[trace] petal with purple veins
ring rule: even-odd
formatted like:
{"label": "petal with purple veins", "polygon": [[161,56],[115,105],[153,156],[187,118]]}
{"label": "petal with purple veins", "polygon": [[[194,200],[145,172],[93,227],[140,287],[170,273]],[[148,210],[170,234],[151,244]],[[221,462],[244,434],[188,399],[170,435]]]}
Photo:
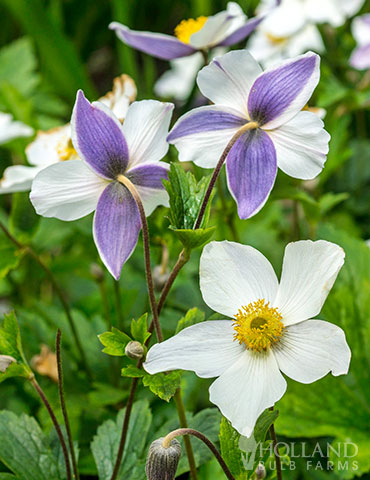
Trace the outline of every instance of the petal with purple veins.
{"label": "petal with purple veins", "polygon": [[180,41],[175,37],[163,34],[148,32],[143,31],[143,32],[131,30],[128,27],[117,22],[112,22],[109,26],[110,29],[115,31],[119,39],[126,44],[138,50],[158,58],[165,60],[170,60],[193,54],[197,50],[189,45]]}
{"label": "petal with purple veins", "polygon": [[94,218],[94,239],[102,260],[113,277],[118,280],[120,276],[123,265],[131,255],[137,243],[138,237],[141,227],[139,212],[135,200],[126,188],[118,182],[114,181],[107,186],[100,197],[96,210]]}
{"label": "petal with purple veins", "polygon": [[230,46],[240,42],[247,38],[256,28],[260,24],[264,17],[256,18],[251,19],[243,25],[226,37],[223,41],[218,44],[220,46]]}
{"label": "petal with purple veins", "polygon": [[99,102],[90,103],[85,97],[81,89],[77,94],[76,102],[73,111],[71,123],[72,131],[72,142],[80,157],[86,161],[99,175],[109,179],[115,178],[119,173],[123,173],[127,167],[129,154],[127,144],[121,129],[121,125],[118,120],[109,109],[103,104]]}
{"label": "petal with purple veins", "polygon": [[295,116],[305,105],[311,96],[319,80],[320,73],[319,68],[320,57],[316,54],[310,52],[284,62],[277,67],[269,69],[259,76],[254,83],[251,89],[248,100],[248,110],[251,119],[258,122],[265,129],[271,129],[276,128],[285,123]]}
{"label": "petal with purple veins", "polygon": [[244,219],[249,218],[258,212],[266,202],[275,180],[277,171],[277,162],[275,149],[271,140],[265,132],[260,129],[254,129],[246,132],[240,136],[231,149],[226,161],[227,177],[229,189],[237,203],[239,218]]}

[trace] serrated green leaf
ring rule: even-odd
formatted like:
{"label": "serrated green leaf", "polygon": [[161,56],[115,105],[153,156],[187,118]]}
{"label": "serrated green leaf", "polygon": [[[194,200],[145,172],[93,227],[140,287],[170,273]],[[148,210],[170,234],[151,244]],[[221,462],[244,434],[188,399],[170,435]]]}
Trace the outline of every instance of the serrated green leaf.
{"label": "serrated green leaf", "polygon": [[114,327],[112,327],[111,332],[105,332],[97,336],[105,348],[101,351],[109,355],[116,356],[125,356],[125,347],[132,339],[127,335],[125,333]]}
{"label": "serrated green leaf", "polygon": [[180,319],[177,325],[175,334],[176,334],[180,331],[190,326],[201,322],[204,321],[205,317],[205,313],[197,308],[195,307],[188,311],[184,317]]}
{"label": "serrated green leaf", "polygon": [[[138,469],[140,474],[139,478],[145,478],[144,463],[139,461],[143,457],[145,458],[144,448],[152,419],[152,415],[147,401],[136,401],[133,406],[130,418],[125,448],[117,479],[127,479],[134,478]],[[97,466],[99,476],[99,480],[110,480],[117,455],[121,435],[125,409],[118,413],[116,421],[107,420],[99,427],[91,445],[91,449]]]}
{"label": "serrated green leaf", "polygon": [[4,463],[16,476],[17,480],[44,480],[48,479],[63,480],[66,478],[65,469],[62,476],[59,473],[58,459],[54,455],[49,440],[42,431],[36,420],[24,414],[19,417],[13,413],[8,411],[2,411],[0,414],[0,461]]}
{"label": "serrated green leaf", "polygon": [[145,371],[141,369],[140,369],[133,365],[129,365],[129,366],[122,368],[121,373],[122,376],[134,378],[139,378],[144,376],[147,375]]}
{"label": "serrated green leaf", "polygon": [[6,355],[14,358],[17,362],[13,362],[6,368],[5,372],[0,372],[0,383],[6,379],[9,378],[18,376],[28,378],[32,373],[31,369],[30,369],[24,356],[18,324],[14,312],[9,313],[11,314],[5,315],[1,328],[0,326],[0,355]]}
{"label": "serrated green leaf", "polygon": [[236,479],[241,478],[245,473],[245,469],[243,465],[241,452],[239,448],[239,444],[240,434],[234,429],[229,421],[224,417],[222,417],[220,428],[219,440],[220,439],[221,454],[224,460],[232,473]]}
{"label": "serrated green leaf", "polygon": [[181,380],[181,371],[173,371],[166,374],[164,373],[158,373],[153,375],[145,374],[143,377],[143,385],[149,387],[152,392],[160,398],[168,402],[175,395],[176,391],[180,386]]}
{"label": "serrated green leaf", "polygon": [[18,192],[12,195],[12,206],[9,225],[10,232],[22,243],[28,243],[33,237],[37,231],[40,218],[36,213],[29,199],[29,193],[22,192]]}
{"label": "serrated green leaf", "polygon": [[215,231],[216,227],[211,227],[204,229],[199,229],[195,230],[189,229],[175,229],[171,227],[171,230],[173,230],[185,248],[189,249],[189,250],[200,247],[209,241]]}
{"label": "serrated green leaf", "polygon": [[131,334],[134,340],[138,341],[139,343],[144,344],[146,340],[150,337],[151,333],[149,331],[148,333],[147,319],[148,315],[149,314],[145,313],[136,321],[133,319],[131,323]]}

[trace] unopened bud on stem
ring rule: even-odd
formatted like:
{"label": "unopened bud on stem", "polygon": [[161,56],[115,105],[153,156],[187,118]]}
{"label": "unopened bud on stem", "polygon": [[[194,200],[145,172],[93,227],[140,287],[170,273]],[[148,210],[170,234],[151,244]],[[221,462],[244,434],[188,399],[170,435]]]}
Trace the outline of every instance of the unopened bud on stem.
{"label": "unopened bud on stem", "polygon": [[142,358],[144,354],[144,348],[140,342],[136,341],[131,341],[126,345],[125,350],[125,354],[130,358],[136,360],[138,360]]}
{"label": "unopened bud on stem", "polygon": [[181,454],[181,446],[178,440],[174,438],[169,442],[164,442],[165,438],[161,437],[152,443],[149,449],[145,469],[148,480],[173,480],[175,477],[177,468]]}
{"label": "unopened bud on stem", "polygon": [[266,476],[266,471],[265,466],[261,463],[260,462],[255,471],[256,478],[257,480],[261,480],[265,478]]}

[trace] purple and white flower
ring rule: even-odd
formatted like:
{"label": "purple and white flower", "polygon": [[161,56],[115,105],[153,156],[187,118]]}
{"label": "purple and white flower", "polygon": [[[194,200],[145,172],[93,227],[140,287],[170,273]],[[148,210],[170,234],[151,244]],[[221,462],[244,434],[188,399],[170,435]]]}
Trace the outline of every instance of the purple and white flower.
{"label": "purple and white flower", "polygon": [[237,203],[240,218],[245,219],[257,213],[265,203],[274,184],[278,167],[293,178],[312,179],[320,173],[325,162],[330,137],[323,127],[323,123],[318,116],[308,111],[301,111],[308,101],[319,80],[319,56],[311,52],[283,62],[279,66],[263,71],[247,50],[229,52],[222,57],[216,58],[199,72],[197,82],[202,94],[212,101],[214,105],[196,108],[179,119],[168,136],[168,141],[178,148],[180,161],[192,161],[203,168],[214,168],[227,145],[235,135],[240,135],[226,157],[226,169],[229,190]]}
{"label": "purple and white flower", "polygon": [[370,68],[370,14],[366,14],[355,18],[352,23],[352,32],[355,39],[358,45],[352,53],[350,58],[350,62],[351,66],[357,69],[362,70]]}
{"label": "purple and white flower", "polygon": [[[3,176],[0,180],[0,194],[22,191],[27,191],[31,189],[32,181],[39,172],[45,168],[55,163],[70,160],[76,160],[79,158],[72,144],[71,137],[71,127],[69,123],[68,124],[45,131],[38,131],[35,139],[26,147],[26,154],[29,166],[21,165],[17,165],[11,166],[5,169]],[[129,106],[136,99],[136,86],[133,80],[128,75],[122,74],[121,76],[114,78],[112,90],[98,100],[103,103],[123,122]],[[33,134],[33,130],[27,126],[27,136]]]}
{"label": "purple and white flower", "polygon": [[138,50],[158,58],[166,60],[170,60],[191,55],[198,51],[207,50],[216,46],[229,46],[237,43],[245,39],[254,30],[264,17],[263,16],[254,18],[248,20],[238,4],[234,2],[229,2],[226,10],[209,17],[199,17],[195,19],[184,20],[175,28],[175,36],[166,35],[159,33],[135,31],[117,22],[112,22],[109,26],[124,43]]}
{"label": "purple and white flower", "polygon": [[167,205],[167,195],[161,180],[167,178],[167,164],[160,162],[169,149],[166,139],[173,108],[172,104],[149,100],[135,102],[129,107],[123,125],[106,105],[100,102],[90,103],[79,90],[71,119],[72,142],[81,160],[72,160],[51,165],[39,173],[34,180],[30,197],[37,212],[46,217],[54,217],[67,221],[72,221],[87,215],[95,210],[93,233],[100,256],[113,277],[118,279],[123,265],[135,248],[141,227],[141,223],[137,204],[128,189],[119,180],[123,175],[134,185],[142,200],[147,216],[159,205]]}
{"label": "purple and white flower", "polygon": [[316,381],[330,372],[335,376],[348,373],[351,353],[342,329],[333,324],[312,318],[318,315],[344,261],[344,251],[333,243],[321,241],[302,241],[291,243],[286,247],[281,278],[279,282],[269,261],[255,248],[231,242],[212,242],[203,249],[200,264],[200,286],[204,300],[210,308],[234,320],[205,321],[186,328],[170,339],[155,345],[149,350],[144,367],[150,374],[177,369],[194,371],[199,377],[207,378],[218,377],[209,388],[210,401],[218,406],[222,413],[240,434],[248,437],[252,434],[256,421],[261,413],[280,399],[286,391],[287,383],[282,373],[296,381],[306,384]]}

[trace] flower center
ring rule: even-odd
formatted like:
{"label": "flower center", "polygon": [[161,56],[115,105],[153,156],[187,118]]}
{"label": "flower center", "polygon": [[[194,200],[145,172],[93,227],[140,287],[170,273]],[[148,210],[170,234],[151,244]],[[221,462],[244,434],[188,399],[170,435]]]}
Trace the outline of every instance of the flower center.
{"label": "flower center", "polygon": [[175,28],[174,33],[177,38],[181,41],[185,43],[190,43],[190,37],[195,33],[199,31],[204,25],[207,20],[207,16],[200,16],[199,18],[193,19],[182,20]]}
{"label": "flower center", "polygon": [[269,302],[265,303],[265,299],[260,299],[241,308],[235,316],[235,321],[233,325],[235,331],[233,340],[237,340],[240,344],[244,343],[247,349],[259,352],[265,351],[273,344],[279,341],[283,334],[284,326],[282,322],[282,317],[276,308],[269,307]]}
{"label": "flower center", "polygon": [[58,143],[57,148],[57,153],[59,157],[60,161],[65,161],[70,160],[72,156],[77,156],[77,152],[73,146],[71,139],[66,140],[64,139]]}
{"label": "flower center", "polygon": [[266,33],[266,36],[271,43],[275,45],[281,45],[285,43],[288,39],[288,37],[278,37],[273,35],[269,33]]}

